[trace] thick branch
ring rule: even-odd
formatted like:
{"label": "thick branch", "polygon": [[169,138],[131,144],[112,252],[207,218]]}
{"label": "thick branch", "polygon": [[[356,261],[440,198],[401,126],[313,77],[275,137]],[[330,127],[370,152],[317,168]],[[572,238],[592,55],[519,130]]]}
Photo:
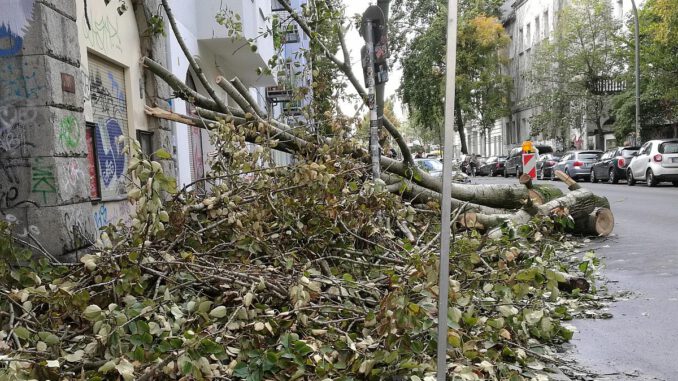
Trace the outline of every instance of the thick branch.
{"label": "thick branch", "polygon": [[247,101],[239,91],[235,88],[233,84],[220,75],[216,79],[216,84],[224,90],[238,105],[241,109],[247,113],[251,114],[255,119],[261,119],[261,115],[257,113],[252,104]]}
{"label": "thick branch", "polygon": [[261,117],[265,119],[267,118],[267,113],[260,108],[256,100],[252,96],[247,88],[241,81],[238,77],[235,77],[229,81],[233,86],[252,107],[256,113]]}

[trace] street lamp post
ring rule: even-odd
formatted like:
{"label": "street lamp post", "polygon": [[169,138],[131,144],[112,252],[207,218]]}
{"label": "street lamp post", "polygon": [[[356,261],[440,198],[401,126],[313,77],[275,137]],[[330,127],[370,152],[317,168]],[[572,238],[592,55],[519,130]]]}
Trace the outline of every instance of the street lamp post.
{"label": "street lamp post", "polygon": [[634,17],[634,22],[635,26],[634,30],[635,48],[635,105],[636,109],[635,116],[635,142],[637,146],[641,143],[640,128],[640,71],[639,34],[639,21],[637,8],[634,0],[631,1]]}

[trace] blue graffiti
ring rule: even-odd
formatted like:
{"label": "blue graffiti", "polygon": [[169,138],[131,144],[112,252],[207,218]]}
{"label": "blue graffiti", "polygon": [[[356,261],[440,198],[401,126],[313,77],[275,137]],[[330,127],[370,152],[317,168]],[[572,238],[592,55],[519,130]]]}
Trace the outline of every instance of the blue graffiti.
{"label": "blue graffiti", "polygon": [[17,55],[21,50],[23,46],[23,39],[29,26],[33,20],[33,10],[35,0],[26,0],[18,1],[0,0],[0,37],[0,57],[5,57]]}
{"label": "blue graffiti", "polygon": [[101,178],[105,187],[109,187],[113,181],[122,178],[125,168],[125,157],[121,146],[117,141],[119,136],[123,135],[122,128],[116,119],[108,119],[104,125],[99,124],[96,129],[97,153]]}
{"label": "blue graffiti", "polygon": [[99,230],[103,227],[108,225],[108,213],[107,208],[106,206],[102,204],[99,209],[93,213],[94,220],[97,230]]}
{"label": "blue graffiti", "polygon": [[8,26],[3,23],[0,27],[0,57],[4,57],[13,56],[17,54],[21,51],[23,44],[23,38],[19,35],[13,32],[10,26]]}

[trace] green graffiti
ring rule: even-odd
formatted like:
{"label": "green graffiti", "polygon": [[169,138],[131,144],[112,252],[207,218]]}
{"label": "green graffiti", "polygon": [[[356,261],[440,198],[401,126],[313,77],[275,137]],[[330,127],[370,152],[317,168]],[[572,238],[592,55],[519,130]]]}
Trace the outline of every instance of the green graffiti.
{"label": "green graffiti", "polygon": [[80,145],[81,137],[81,133],[80,128],[75,117],[69,115],[64,118],[61,122],[59,128],[59,133],[58,138],[66,148],[71,149],[76,149]]}
{"label": "green graffiti", "polygon": [[55,177],[53,167],[47,165],[43,163],[41,158],[36,158],[32,166],[32,193],[42,193],[44,203],[47,203],[47,193],[56,193]]}

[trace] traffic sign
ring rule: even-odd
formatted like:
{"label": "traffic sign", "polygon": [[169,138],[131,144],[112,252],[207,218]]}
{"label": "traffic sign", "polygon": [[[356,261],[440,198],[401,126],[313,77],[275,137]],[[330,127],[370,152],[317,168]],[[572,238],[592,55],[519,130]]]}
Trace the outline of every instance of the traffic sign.
{"label": "traffic sign", "polygon": [[537,153],[525,153],[522,155],[523,165],[523,172],[529,175],[532,179],[536,179],[536,173]]}

